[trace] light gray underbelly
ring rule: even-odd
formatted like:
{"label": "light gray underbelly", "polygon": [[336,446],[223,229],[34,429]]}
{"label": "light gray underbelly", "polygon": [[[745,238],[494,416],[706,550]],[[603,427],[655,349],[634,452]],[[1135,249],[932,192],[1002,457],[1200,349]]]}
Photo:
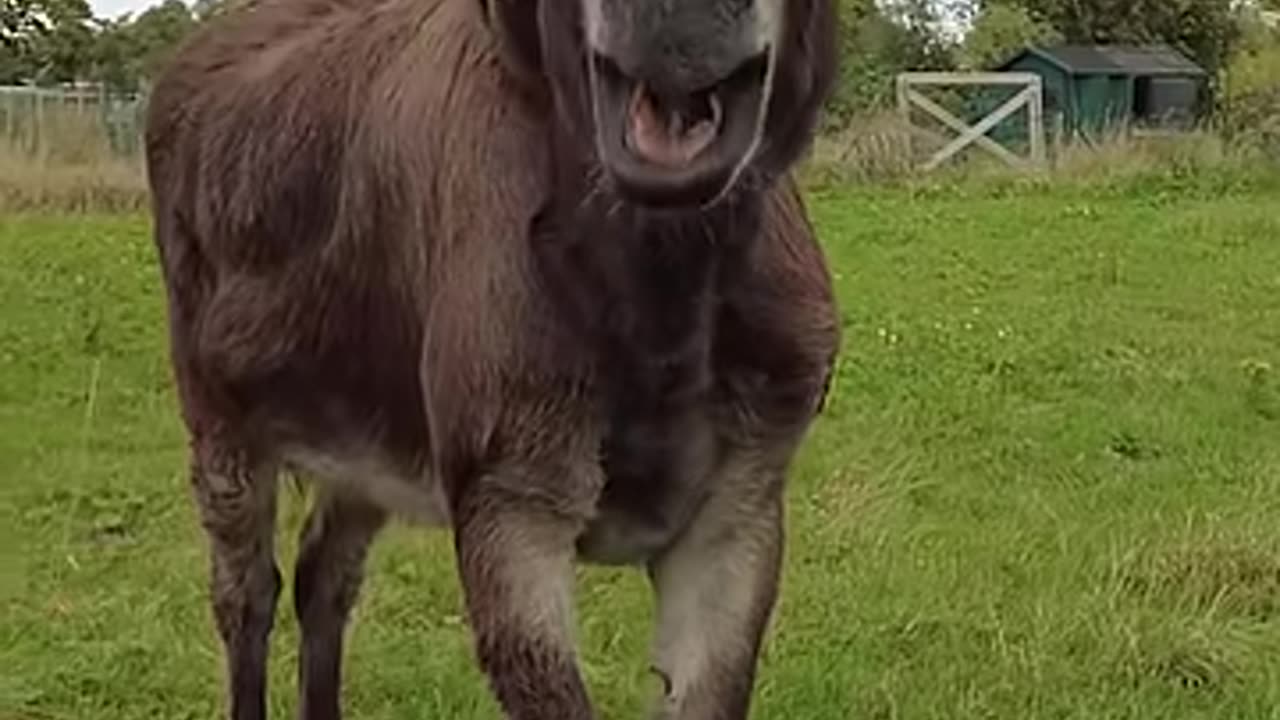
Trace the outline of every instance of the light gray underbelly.
{"label": "light gray underbelly", "polygon": [[[341,451],[291,445],[282,454],[283,462],[318,485],[322,491],[358,498],[384,510],[389,516],[419,527],[445,529],[452,527],[448,500],[439,478],[429,472],[407,473],[375,447],[347,448]],[[709,470],[702,461],[682,469],[696,477],[684,477],[665,493],[649,499],[644,507],[616,506],[602,500],[576,547],[580,558],[588,562],[611,565],[643,563],[658,554],[678,536],[703,500],[705,477]]]}
{"label": "light gray underbelly", "polygon": [[341,452],[295,446],[284,450],[284,462],[319,484],[322,490],[360,499],[384,510],[390,515],[410,523],[427,527],[443,528],[451,525],[448,502],[439,479],[430,473],[408,474],[398,465],[390,461],[375,448],[363,448]]}

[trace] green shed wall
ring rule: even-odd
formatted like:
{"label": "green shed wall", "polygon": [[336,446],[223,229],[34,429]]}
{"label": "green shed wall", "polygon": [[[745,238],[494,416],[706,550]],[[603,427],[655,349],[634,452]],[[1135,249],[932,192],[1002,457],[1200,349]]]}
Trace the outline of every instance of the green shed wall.
{"label": "green shed wall", "polygon": [[1073,83],[1076,93],[1077,100],[1076,104],[1075,129],[1094,137],[1117,123],[1123,123],[1129,112],[1130,83],[1126,76],[1084,75],[1075,77]]}
{"label": "green shed wall", "polygon": [[1044,95],[1044,119],[1047,132],[1052,132],[1060,121],[1065,129],[1069,129],[1074,122],[1076,99],[1070,76],[1059,67],[1035,54],[1028,53],[1024,55],[1006,69],[1017,72],[1033,72],[1041,77]]}
{"label": "green shed wall", "polygon": [[[1052,134],[1060,121],[1068,128],[1074,113],[1075,102],[1069,75],[1056,65],[1034,54],[1029,53],[1024,55],[1006,69],[1010,71],[1035,73],[1041,77],[1044,100],[1044,119],[1046,133]],[[1025,123],[1014,124],[1011,122],[997,127],[991,136],[1003,142],[1016,141],[1025,143],[1027,131]],[[989,104],[985,110],[989,113],[999,102]]]}

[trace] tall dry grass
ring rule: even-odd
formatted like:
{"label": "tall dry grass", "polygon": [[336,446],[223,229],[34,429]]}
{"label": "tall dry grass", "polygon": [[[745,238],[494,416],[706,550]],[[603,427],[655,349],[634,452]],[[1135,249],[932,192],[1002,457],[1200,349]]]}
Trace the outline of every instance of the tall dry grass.
{"label": "tall dry grass", "polygon": [[94,211],[114,212],[135,211],[146,207],[148,200],[143,161],[136,142],[127,144],[123,151],[118,137],[114,138],[97,114],[62,105],[52,104],[42,110],[38,125],[26,116],[6,123],[0,136],[0,212],[27,211],[75,212]]}
{"label": "tall dry grass", "polygon": [[1068,137],[1050,127],[1046,144],[1046,163],[1034,168],[1013,168],[973,144],[931,172],[920,168],[926,159],[954,136],[906,125],[895,110],[878,110],[856,117],[841,130],[819,137],[802,171],[805,182],[817,185],[847,184],[890,185],[926,183],[981,186],[988,183],[1027,183],[1100,185],[1168,178],[1205,179],[1228,177],[1274,180],[1280,176],[1280,136],[1259,132],[1224,131],[1221,127],[1208,124],[1184,133],[1140,133],[1119,128],[1085,139]]}
{"label": "tall dry grass", "polygon": [[69,212],[125,212],[146,209],[149,199],[141,161],[137,159],[105,158],[76,163],[64,164],[45,158],[34,158],[0,145],[0,212],[32,211]]}

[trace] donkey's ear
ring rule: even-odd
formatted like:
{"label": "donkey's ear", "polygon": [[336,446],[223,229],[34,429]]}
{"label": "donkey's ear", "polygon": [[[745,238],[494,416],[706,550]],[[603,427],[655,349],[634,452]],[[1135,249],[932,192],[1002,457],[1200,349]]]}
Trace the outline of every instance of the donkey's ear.
{"label": "donkey's ear", "polygon": [[497,38],[504,58],[515,72],[523,76],[540,72],[541,66],[541,46],[538,21],[538,7],[541,0],[481,0],[485,9],[487,19]]}

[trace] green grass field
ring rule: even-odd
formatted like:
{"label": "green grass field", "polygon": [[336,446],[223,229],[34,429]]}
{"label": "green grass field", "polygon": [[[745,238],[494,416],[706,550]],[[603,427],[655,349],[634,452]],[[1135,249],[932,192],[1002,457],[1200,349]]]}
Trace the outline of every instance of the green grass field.
{"label": "green grass field", "polygon": [[[754,717],[783,719],[1280,718],[1280,194],[1271,191],[1210,192],[1169,187],[1146,192],[1069,189],[995,193],[824,190],[811,203],[838,278],[846,345],[832,400],[794,469],[784,593],[761,668]],[[205,600],[206,553],[186,491],[185,456],[168,374],[161,295],[145,216],[0,215],[0,720],[215,719],[221,707],[221,657]],[[349,644],[346,703],[354,719],[499,717],[473,664],[447,537],[396,526],[377,545]],[[651,610],[647,585],[634,571],[583,570],[579,596],[584,667],[603,718],[640,718],[655,683],[646,672]],[[285,590],[273,647],[273,716],[292,716],[296,631]],[[303,499],[288,489],[284,501],[282,566],[291,567]]]}

